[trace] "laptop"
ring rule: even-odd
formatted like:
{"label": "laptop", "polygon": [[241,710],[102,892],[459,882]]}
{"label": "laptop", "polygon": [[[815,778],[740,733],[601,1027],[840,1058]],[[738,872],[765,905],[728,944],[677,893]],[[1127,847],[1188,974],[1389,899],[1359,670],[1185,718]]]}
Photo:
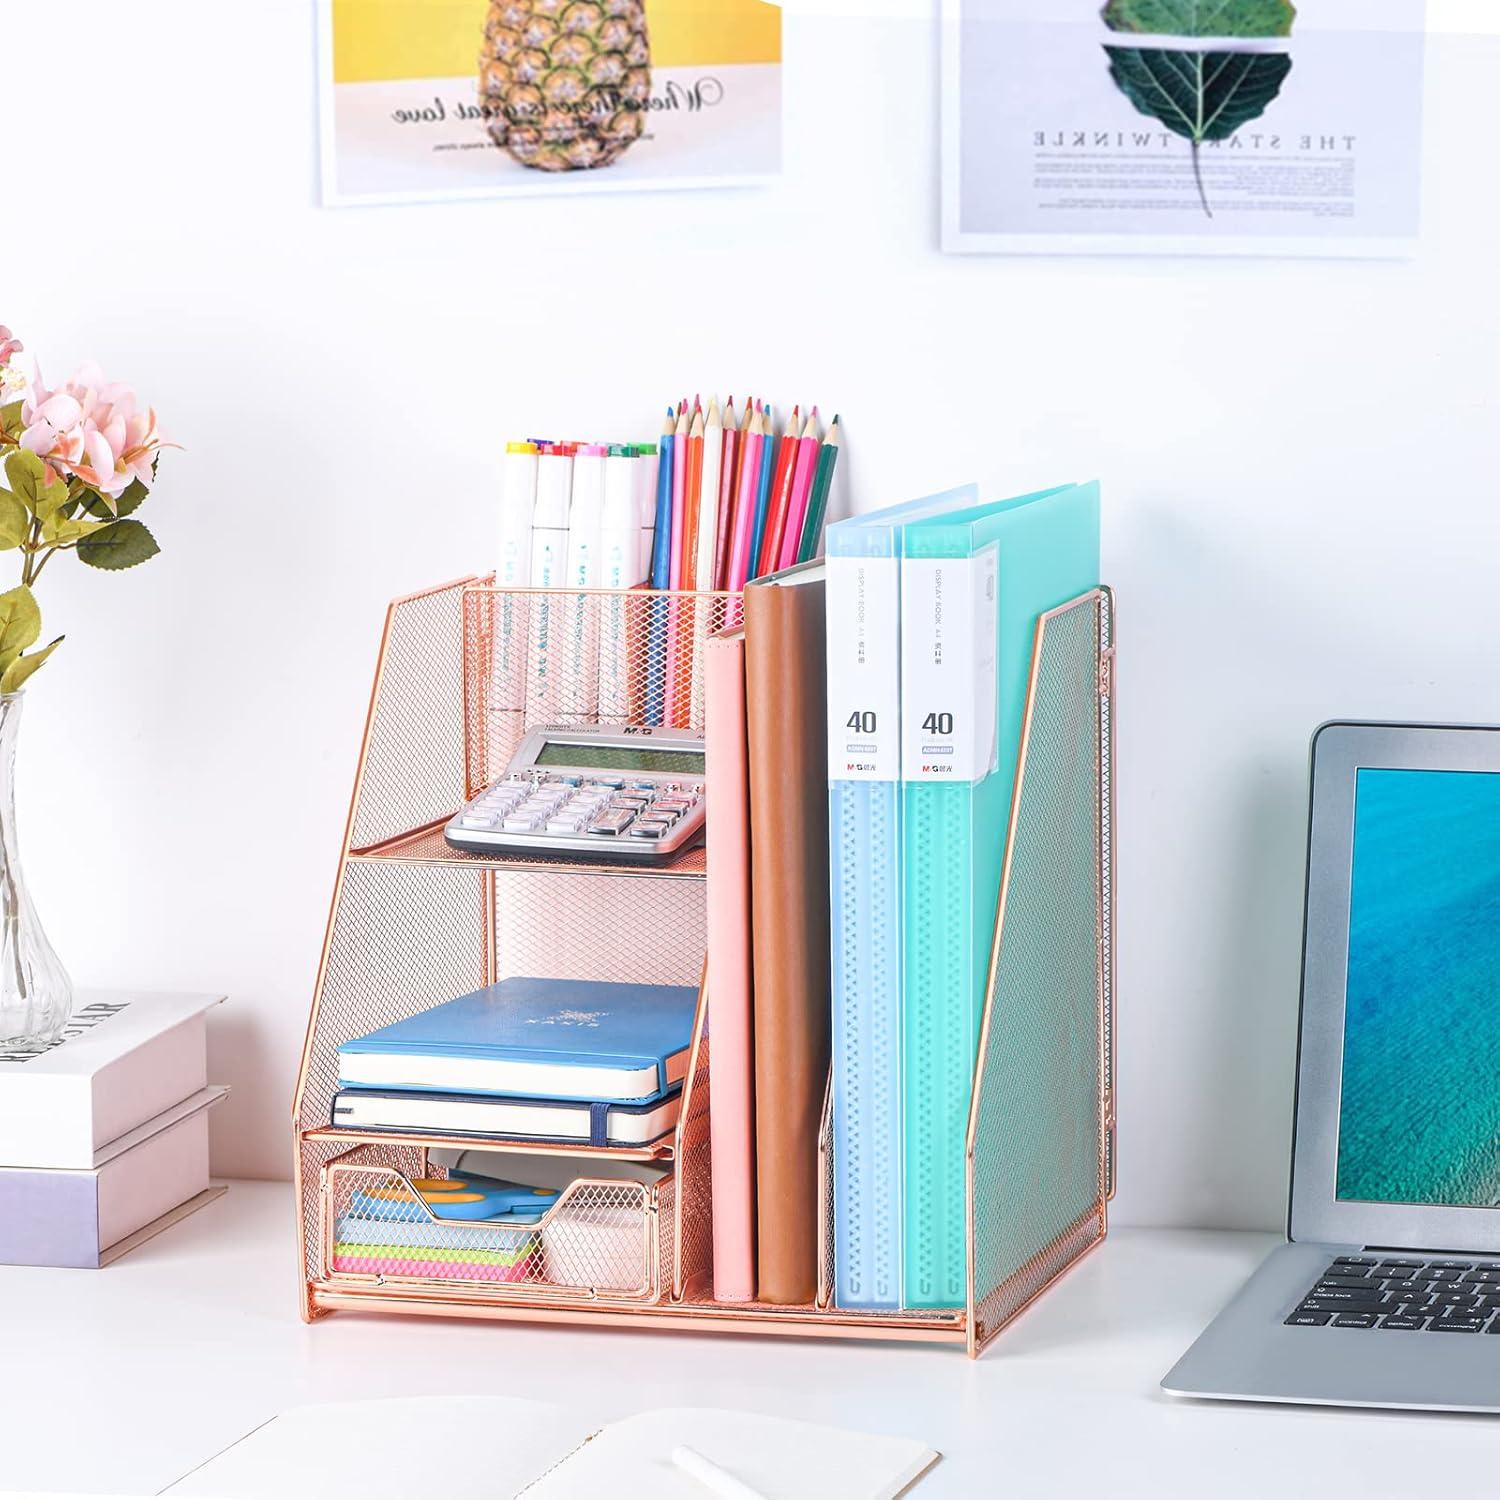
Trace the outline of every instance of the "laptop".
{"label": "laptop", "polygon": [[1179,1396],[1481,1412],[1500,1412],[1500,729],[1340,722],[1323,725],[1313,738],[1310,822],[1288,1243],[1276,1249],[1161,1383]]}

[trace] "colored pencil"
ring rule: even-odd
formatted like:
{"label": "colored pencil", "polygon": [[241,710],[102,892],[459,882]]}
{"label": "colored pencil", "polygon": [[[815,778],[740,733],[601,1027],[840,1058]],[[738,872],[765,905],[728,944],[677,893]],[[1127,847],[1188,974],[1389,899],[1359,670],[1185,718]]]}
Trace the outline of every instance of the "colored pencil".
{"label": "colored pencil", "polygon": [[816,557],[824,524],[831,485],[840,447],[840,421],[836,414],[819,452],[817,468],[797,556],[797,562],[809,561]]}
{"label": "colored pencil", "polygon": [[783,533],[790,505],[798,449],[799,409],[795,407],[780,440],[761,551],[759,556],[756,577],[777,571]]}
{"label": "colored pencil", "polygon": [[685,521],[681,588],[691,592],[697,587],[702,511],[706,426],[701,408],[695,406],[687,442],[688,466],[686,481]]}
{"label": "colored pencil", "polygon": [[695,589],[707,591],[713,589],[719,532],[719,509],[724,451],[724,430],[722,416],[716,400],[711,397],[703,429],[701,493],[696,551]]}
{"label": "colored pencil", "polygon": [[817,410],[815,406],[810,414],[797,448],[791,497],[783,530],[777,565],[778,570],[792,566],[797,556],[818,459]]}
{"label": "colored pencil", "polygon": [[733,539],[725,587],[736,592],[744,588],[748,578],[757,492],[760,487],[761,451],[764,445],[764,424],[760,413],[756,410],[744,439],[744,446],[738,479],[736,504],[732,521]]}
{"label": "colored pencil", "polygon": [[[729,570],[729,556],[733,540],[734,511],[745,433],[735,426],[732,399],[725,414],[724,443],[712,588],[719,590],[725,589]],[[745,409],[745,419],[749,416],[748,402]]]}
{"label": "colored pencil", "polygon": [[669,552],[668,588],[675,590],[682,586],[685,522],[688,421],[684,402],[679,410],[675,425],[673,442],[674,458],[672,476],[672,507]]}
{"label": "colored pencil", "polygon": [[[674,459],[676,417],[674,409],[669,405],[659,440],[659,464],[657,476],[656,525],[649,582],[654,590],[665,590],[670,586],[672,557],[674,492],[677,492]],[[665,698],[665,657],[667,642],[668,602],[653,598],[650,607],[647,659],[646,724],[654,727],[662,723]]]}
{"label": "colored pencil", "polygon": [[747,578],[757,576],[757,566],[762,548],[777,447],[774,430],[774,415],[770,404],[766,402],[762,414],[763,440],[760,453],[760,466],[755,499],[755,509],[751,532],[751,543],[747,564]]}

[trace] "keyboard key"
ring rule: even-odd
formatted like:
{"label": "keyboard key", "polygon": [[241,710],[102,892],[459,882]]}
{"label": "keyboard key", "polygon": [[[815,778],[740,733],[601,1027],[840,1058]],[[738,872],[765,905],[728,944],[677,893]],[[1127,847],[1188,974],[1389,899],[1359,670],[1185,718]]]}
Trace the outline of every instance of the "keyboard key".
{"label": "keyboard key", "polygon": [[1333,1265],[1346,1265],[1359,1266],[1371,1268],[1379,1263],[1375,1258],[1345,1256],[1336,1258]]}
{"label": "keyboard key", "polygon": [[1329,1302],[1316,1298],[1310,1298],[1305,1300],[1298,1310],[1311,1312],[1356,1313],[1385,1314],[1397,1310],[1391,1306],[1377,1301],[1347,1302]]}
{"label": "keyboard key", "polygon": [[1423,1262],[1394,1259],[1382,1262],[1375,1270],[1374,1275],[1391,1277],[1403,1275],[1409,1276],[1415,1271],[1421,1268]]}
{"label": "keyboard key", "polygon": [[1377,1280],[1369,1278],[1327,1275],[1318,1283],[1318,1287],[1325,1287],[1367,1289],[1380,1284]]}
{"label": "keyboard key", "polygon": [[1335,1315],[1332,1321],[1332,1326],[1343,1328],[1370,1328],[1376,1326],[1377,1318],[1375,1313],[1342,1313]]}
{"label": "keyboard key", "polygon": [[634,813],[627,810],[606,811],[598,817],[588,829],[591,834],[602,836],[617,836],[623,833],[634,820]]}
{"label": "keyboard key", "polygon": [[1435,1317],[1428,1326],[1431,1331],[1445,1331],[1475,1333],[1484,1331],[1487,1319],[1482,1317],[1472,1318],[1449,1318]]}
{"label": "keyboard key", "polygon": [[1431,1281],[1457,1281],[1465,1267],[1461,1266],[1430,1266],[1425,1273]]}
{"label": "keyboard key", "polygon": [[1399,1314],[1386,1316],[1379,1325],[1385,1329],[1392,1329],[1409,1331],[1423,1329],[1426,1325],[1426,1319],[1421,1316]]}
{"label": "keyboard key", "polygon": [[1398,1294],[1407,1293],[1418,1295],[1426,1295],[1436,1283],[1432,1283],[1424,1279],[1409,1279],[1407,1280],[1393,1280],[1383,1283],[1387,1291]]}
{"label": "keyboard key", "polygon": [[1366,1290],[1343,1287],[1330,1287],[1325,1290],[1321,1286],[1313,1289],[1305,1300],[1314,1300],[1329,1305],[1356,1303],[1362,1304],[1377,1305],[1384,1301],[1384,1295],[1378,1288],[1373,1286]]}
{"label": "keyboard key", "polygon": [[1433,1272],[1448,1271],[1464,1272],[1474,1269],[1475,1263],[1464,1260],[1442,1259],[1428,1262],[1428,1269]]}
{"label": "keyboard key", "polygon": [[1464,1282],[1489,1283],[1500,1281],[1500,1268],[1488,1266],[1484,1267],[1478,1267],[1467,1273],[1461,1278]]}
{"label": "keyboard key", "polygon": [[1330,1321],[1333,1315],[1329,1313],[1309,1313],[1298,1310],[1285,1319],[1285,1323],[1289,1326],[1326,1326]]}

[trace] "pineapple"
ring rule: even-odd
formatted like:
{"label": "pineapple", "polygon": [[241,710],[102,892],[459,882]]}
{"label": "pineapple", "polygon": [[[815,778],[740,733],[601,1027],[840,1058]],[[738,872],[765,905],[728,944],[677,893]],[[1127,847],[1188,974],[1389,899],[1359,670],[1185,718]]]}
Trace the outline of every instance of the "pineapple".
{"label": "pineapple", "polygon": [[650,91],[650,62],[644,0],[491,0],[479,66],[479,92],[492,138],[518,162],[547,172],[594,168],[612,163],[642,134]]}

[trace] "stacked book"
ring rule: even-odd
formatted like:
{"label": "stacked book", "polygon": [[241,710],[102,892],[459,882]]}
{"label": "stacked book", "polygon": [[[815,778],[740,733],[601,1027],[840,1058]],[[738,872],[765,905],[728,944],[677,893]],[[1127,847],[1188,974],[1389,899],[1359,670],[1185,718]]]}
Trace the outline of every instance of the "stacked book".
{"label": "stacked book", "polygon": [[61,1039],[47,1045],[0,1048],[0,1264],[95,1268],[104,1266],[223,1193],[209,1183],[208,1112],[228,1091],[207,1083],[206,1012],[223,997],[96,992],[83,995]]}
{"label": "stacked book", "polygon": [[710,639],[707,674],[709,990],[715,1299],[807,1304],[818,1287],[818,1136],[826,1086],[831,1089],[835,1304],[854,1309],[953,1308],[966,1299],[965,1137],[1037,619],[1099,585],[1099,486],[1088,483],[985,504],[971,486],[841,522],[828,529],[827,558],[751,582],[745,591],[743,628]]}
{"label": "stacked book", "polygon": [[[587,1222],[552,1229],[546,1218],[574,1176],[568,1146],[646,1148],[674,1129],[678,1120],[698,998],[697,988],[515,976],[345,1043],[338,1049],[340,1086],[332,1105],[332,1125],[353,1130],[558,1145],[560,1159],[435,1150],[430,1160],[451,1169],[448,1176],[361,1190],[338,1214],[332,1268],[341,1272],[628,1288],[640,1281],[643,1217],[634,1195],[596,1201]],[[599,1176],[597,1162],[578,1175]]]}

